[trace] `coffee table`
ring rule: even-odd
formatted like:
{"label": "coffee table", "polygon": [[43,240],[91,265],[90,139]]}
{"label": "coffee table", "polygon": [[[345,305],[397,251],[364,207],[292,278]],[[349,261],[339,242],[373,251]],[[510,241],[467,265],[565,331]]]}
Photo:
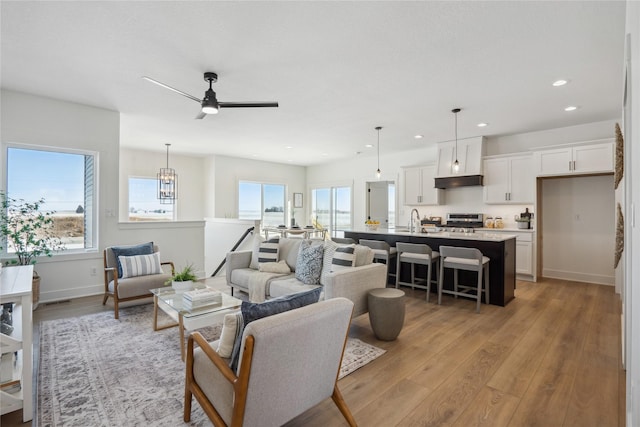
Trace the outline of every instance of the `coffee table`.
{"label": "coffee table", "polygon": [[[184,362],[185,356],[185,330],[192,330],[212,325],[223,321],[226,314],[236,311],[241,307],[242,300],[222,293],[222,303],[187,309],[183,305],[183,291],[176,292],[172,287],[168,286],[162,288],[152,289],[154,304],[154,310],[153,329],[156,331],[178,326],[180,334],[181,357]],[[159,326],[157,317],[158,309],[159,308],[177,322]],[[192,289],[198,289],[205,288],[205,285],[204,284],[194,285]]]}

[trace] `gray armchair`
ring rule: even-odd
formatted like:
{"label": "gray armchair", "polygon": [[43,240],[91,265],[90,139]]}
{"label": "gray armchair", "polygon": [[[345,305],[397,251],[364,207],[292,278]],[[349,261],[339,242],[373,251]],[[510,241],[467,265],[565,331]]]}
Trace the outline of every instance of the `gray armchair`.
{"label": "gray armchair", "polygon": [[[117,260],[112,247],[106,247],[103,254],[104,270],[104,279],[105,291],[103,301],[104,306],[110,296],[114,301],[114,315],[115,319],[119,319],[119,303],[122,302],[151,297],[150,290],[164,286],[165,282],[171,279],[174,273],[174,265],[172,261],[160,262],[161,266],[168,266],[162,267],[162,272],[157,274],[148,274],[125,278],[119,277]],[[153,252],[157,254],[158,250],[157,245],[153,245]],[[119,248],[134,247],[133,246],[120,246]]]}
{"label": "gray armchair", "polygon": [[[190,421],[192,397],[195,397],[215,426],[279,426],[318,404],[330,396],[350,426],[357,424],[336,385],[354,303],[344,298],[335,298],[253,321],[246,326],[242,338],[242,347],[237,375],[229,368],[228,359],[222,359],[210,344],[196,331],[189,336],[187,353],[184,422]],[[200,348],[194,349],[196,343]]]}

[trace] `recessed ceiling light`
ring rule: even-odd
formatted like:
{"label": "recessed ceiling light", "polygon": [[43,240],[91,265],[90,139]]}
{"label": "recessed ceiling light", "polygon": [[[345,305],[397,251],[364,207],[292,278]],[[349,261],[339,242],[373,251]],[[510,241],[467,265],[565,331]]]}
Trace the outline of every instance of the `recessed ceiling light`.
{"label": "recessed ceiling light", "polygon": [[565,85],[569,82],[568,81],[563,79],[561,79],[552,83],[553,86],[557,87]]}
{"label": "recessed ceiling light", "polygon": [[477,126],[480,127],[484,127],[488,126],[488,123],[482,122],[480,123],[478,123]]}
{"label": "recessed ceiling light", "polygon": [[288,149],[292,149],[294,147],[290,146],[287,146],[284,148]]}
{"label": "recessed ceiling light", "polygon": [[425,136],[424,135],[418,134],[419,135],[415,135],[414,138],[417,139],[421,139]]}
{"label": "recessed ceiling light", "polygon": [[374,146],[371,144],[366,144],[365,147],[367,148],[371,148]]}
{"label": "recessed ceiling light", "polygon": [[576,106],[568,106],[564,108],[565,109],[563,110],[568,112],[577,110],[579,108]]}

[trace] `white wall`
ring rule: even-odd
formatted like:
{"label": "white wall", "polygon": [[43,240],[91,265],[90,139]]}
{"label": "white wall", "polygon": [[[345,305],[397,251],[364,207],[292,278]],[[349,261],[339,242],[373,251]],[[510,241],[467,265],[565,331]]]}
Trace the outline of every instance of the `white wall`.
{"label": "white wall", "polygon": [[[278,184],[283,184],[287,186],[287,200],[292,200],[294,192],[304,193],[306,186],[306,167],[298,166],[222,156],[214,156],[206,162],[205,176],[209,179],[209,185],[207,189],[207,197],[215,197],[213,218],[238,218],[238,202],[237,197],[239,180]],[[305,208],[308,203],[308,197],[303,197]]]}
{"label": "white wall", "polygon": [[[205,201],[207,182],[203,179],[206,160],[201,157],[187,156],[173,153],[179,149],[179,143],[173,143],[169,151],[169,167],[175,169],[178,179],[178,196],[175,207],[178,221],[202,221],[205,216]],[[120,221],[128,222],[128,178],[133,177],[156,178],[160,168],[166,167],[166,152],[157,152],[136,150],[120,148],[119,213]]]}
{"label": "white wall", "polygon": [[625,65],[628,79],[627,98],[623,129],[625,140],[625,171],[624,175],[625,195],[625,236],[624,257],[626,265],[623,304],[625,316],[623,320],[625,344],[626,376],[626,426],[640,426],[640,268],[638,261],[640,254],[640,220],[637,215],[640,210],[640,108],[640,57],[640,2],[627,0],[626,22]]}
{"label": "white wall", "polygon": [[[159,244],[163,260],[173,260],[179,263],[186,261],[192,262],[199,271],[204,269],[204,221],[164,224],[123,224],[118,222],[119,202],[119,130],[120,116],[118,112],[11,91],[2,89],[1,93],[0,134],[2,145],[0,156],[2,188],[6,188],[6,176],[4,168],[7,143],[15,143],[88,150],[98,152],[99,183],[98,192],[99,213],[98,226],[98,250],[78,253],[67,252],[50,258],[39,259],[36,267],[42,279],[40,300],[43,302],[101,293],[104,289],[102,270],[102,250],[105,246],[153,241]],[[36,115],[33,111],[34,104],[38,106]]]}
{"label": "white wall", "polygon": [[615,284],[613,266],[615,242],[615,218],[613,182],[613,175],[599,176],[569,177],[543,179],[541,187],[541,210],[539,220],[543,223],[539,232],[542,236],[542,276],[547,277],[611,285]]}

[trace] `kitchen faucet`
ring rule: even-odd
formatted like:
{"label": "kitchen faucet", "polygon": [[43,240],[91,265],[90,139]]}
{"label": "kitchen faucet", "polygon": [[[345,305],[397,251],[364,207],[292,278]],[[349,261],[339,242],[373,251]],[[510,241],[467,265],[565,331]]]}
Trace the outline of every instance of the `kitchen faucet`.
{"label": "kitchen faucet", "polygon": [[417,223],[418,225],[420,222],[420,216],[418,210],[415,208],[413,208],[410,214],[410,232],[412,233],[415,231],[416,227],[413,220],[413,215],[414,211],[416,213]]}

